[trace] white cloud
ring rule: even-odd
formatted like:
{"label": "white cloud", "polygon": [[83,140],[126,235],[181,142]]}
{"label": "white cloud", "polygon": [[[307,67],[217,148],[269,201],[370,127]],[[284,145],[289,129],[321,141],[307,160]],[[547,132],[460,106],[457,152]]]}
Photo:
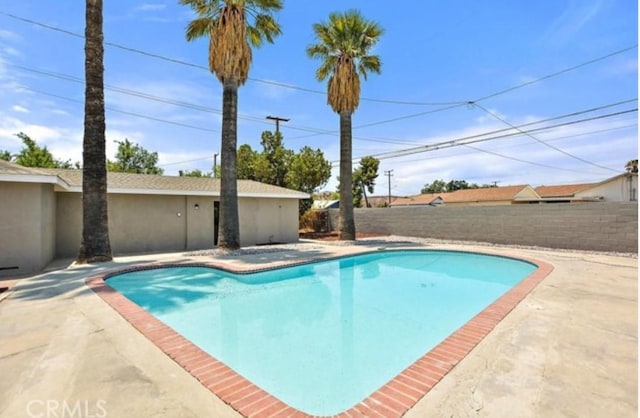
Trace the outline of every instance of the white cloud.
{"label": "white cloud", "polygon": [[[212,108],[214,113],[222,111],[210,103],[221,103],[219,91],[215,91],[210,87],[186,83],[176,80],[142,80],[128,79],[112,82],[120,88],[129,91],[130,95],[109,90],[105,90],[105,102],[107,106],[125,111],[138,113],[161,118],[168,115],[174,115],[178,112],[195,114],[212,114],[180,105],[181,102],[205,108]],[[148,97],[136,97],[136,95]],[[179,105],[171,104],[172,102]]]}
{"label": "white cloud", "polygon": [[560,16],[552,22],[546,32],[544,32],[542,39],[549,43],[562,45],[569,42],[586,26],[595,18],[602,9],[604,3],[603,0],[596,0],[587,2],[580,0],[571,0],[568,6]]}
{"label": "white cloud", "polygon": [[[178,175],[179,170],[189,170],[198,169],[204,172],[211,172],[213,168],[213,153],[209,154],[202,151],[195,151],[191,152],[158,152],[159,158],[158,166],[163,168],[166,175]],[[220,156],[218,155],[217,160],[217,164],[220,164]]]}
{"label": "white cloud", "polygon": [[630,75],[638,75],[638,62],[637,57],[620,60],[610,65],[606,69],[607,73],[615,76]]}
{"label": "white cloud", "polygon": [[13,107],[12,105],[12,110],[16,112],[23,113],[29,113],[29,109],[26,108],[26,107],[19,105],[14,105]]}
{"label": "white cloud", "polygon": [[268,83],[256,82],[253,83],[253,88],[257,94],[266,98],[270,100],[282,100],[285,98],[290,96],[293,90],[281,87],[275,84],[269,84],[272,83],[277,83],[281,84],[283,81],[265,80]]}
{"label": "white cloud", "polygon": [[14,32],[8,30],[2,29],[0,29],[0,39],[4,41],[15,42],[20,42],[22,39],[20,35]]}
{"label": "white cloud", "polygon": [[27,122],[15,117],[10,116],[0,113],[0,141],[2,148],[16,154],[23,146],[22,141],[14,135],[20,132],[22,132],[32,138],[40,146],[46,146],[56,159],[78,161],[81,159],[81,132],[67,127],[51,126],[45,126],[40,124]]}
{"label": "white cloud", "polygon": [[[637,123],[627,117],[601,120],[558,128],[552,131],[535,133],[535,138],[547,142],[552,146],[589,162],[616,170],[610,171],[578,160],[542,144],[527,136],[499,139],[472,144],[477,149],[461,146],[410,155],[402,157],[381,160],[376,190],[377,195],[386,194],[387,180],[382,174],[385,170],[393,170],[392,185],[392,195],[416,195],[424,185],[438,179],[450,180],[461,179],[482,184],[489,184],[497,180],[501,186],[521,184],[559,184],[600,181],[622,171],[626,161],[636,158],[638,150],[637,136]],[[506,127],[496,121],[486,124],[475,121],[474,125],[440,134],[421,141],[423,144],[440,142],[470,136]],[[543,119],[543,117],[529,115],[512,118],[516,125],[530,121]],[[332,183],[326,189],[333,190],[336,186]],[[515,159],[536,163],[540,165],[513,160]],[[410,147],[399,146],[395,149],[405,149]],[[489,151],[503,156],[480,151]]]}
{"label": "white cloud", "polygon": [[138,6],[133,10],[137,11],[141,11],[143,12],[150,11],[158,11],[163,10],[167,7],[166,6],[165,4],[153,3],[145,3]]}
{"label": "white cloud", "polygon": [[5,47],[3,50],[4,53],[10,56],[17,57],[21,57],[23,56],[22,52],[12,47]]}

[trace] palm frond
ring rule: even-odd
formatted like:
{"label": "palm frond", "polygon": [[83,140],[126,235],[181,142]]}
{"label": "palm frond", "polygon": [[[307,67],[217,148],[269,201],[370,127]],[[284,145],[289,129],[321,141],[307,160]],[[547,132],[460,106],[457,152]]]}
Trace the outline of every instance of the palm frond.
{"label": "palm frond", "polygon": [[203,18],[197,18],[190,22],[187,27],[185,35],[187,40],[191,41],[197,38],[210,35],[211,32],[215,24],[215,21],[209,18]]}
{"label": "palm frond", "polygon": [[321,81],[329,78],[328,87],[328,102],[334,111],[338,113],[345,112],[353,112],[358,107],[360,91],[360,75],[366,80],[369,72],[380,73],[381,69],[381,60],[379,56],[370,54],[371,50],[378,41],[384,31],[377,23],[364,18],[358,10],[353,9],[342,13],[331,13],[327,22],[316,23],[312,26],[317,43],[307,47],[306,52],[309,57],[323,61],[316,71],[316,78]]}
{"label": "palm frond", "polygon": [[209,49],[209,67],[221,82],[232,79],[241,85],[246,82],[252,59],[251,47],[260,47],[264,41],[271,43],[281,32],[280,26],[271,13],[282,9],[282,0],[179,0],[180,4],[189,6],[197,13],[197,18],[188,24],[186,32],[186,37],[188,41],[204,36],[210,36]]}

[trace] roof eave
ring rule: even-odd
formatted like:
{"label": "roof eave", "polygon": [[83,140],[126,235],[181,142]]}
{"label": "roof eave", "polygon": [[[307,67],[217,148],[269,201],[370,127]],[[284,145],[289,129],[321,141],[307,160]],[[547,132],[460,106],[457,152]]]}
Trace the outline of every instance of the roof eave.
{"label": "roof eave", "polygon": [[65,190],[68,190],[72,188],[70,185],[58,176],[54,175],[36,174],[18,174],[0,173],[0,181],[5,182],[31,183],[50,184],[57,186]]}
{"label": "roof eave", "polygon": [[[217,191],[180,190],[172,189],[145,189],[123,188],[117,188],[107,187],[107,193],[112,194],[125,194],[148,195],[169,195],[192,196],[204,196],[219,197],[221,192]],[[265,198],[305,199],[311,197],[307,194],[298,192],[293,192],[289,194],[285,193],[262,193],[238,192],[238,197]],[[82,192],[82,188],[78,186],[74,186],[72,187],[68,187],[66,191],[80,193]]]}

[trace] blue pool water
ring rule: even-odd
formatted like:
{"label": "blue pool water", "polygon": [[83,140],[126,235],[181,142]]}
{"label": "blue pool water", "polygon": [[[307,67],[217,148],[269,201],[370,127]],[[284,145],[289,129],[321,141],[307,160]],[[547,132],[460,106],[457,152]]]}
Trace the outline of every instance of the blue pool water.
{"label": "blue pool water", "polygon": [[390,380],[536,269],[532,264],[512,259],[469,253],[421,250],[417,251],[384,251],[246,275],[239,275],[203,267],[173,267],[125,273],[108,279],[110,285],[207,352],[258,386],[295,408],[312,415],[333,415],[352,407]]}

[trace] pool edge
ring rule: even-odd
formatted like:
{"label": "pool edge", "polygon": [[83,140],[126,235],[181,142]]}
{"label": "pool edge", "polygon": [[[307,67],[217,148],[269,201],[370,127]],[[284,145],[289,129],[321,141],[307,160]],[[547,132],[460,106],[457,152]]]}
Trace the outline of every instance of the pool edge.
{"label": "pool edge", "polygon": [[[203,351],[181,335],[112,288],[106,283],[106,279],[116,274],[153,268],[195,266],[219,268],[231,272],[244,274],[255,271],[237,271],[212,263],[168,263],[145,265],[114,270],[90,277],[85,280],[87,286],[161,350],[224,402],[244,416],[262,418],[281,416],[307,417],[311,416],[289,406],[241,376],[220,361]],[[462,360],[546,277],[554,270],[551,264],[527,257],[507,257],[537,265],[537,269],[415,362],[355,406],[335,416],[340,417],[368,416],[399,417],[415,406],[428,392]],[[502,257],[501,255],[474,251],[470,253]],[[288,264],[275,267],[280,268],[292,265]]]}

